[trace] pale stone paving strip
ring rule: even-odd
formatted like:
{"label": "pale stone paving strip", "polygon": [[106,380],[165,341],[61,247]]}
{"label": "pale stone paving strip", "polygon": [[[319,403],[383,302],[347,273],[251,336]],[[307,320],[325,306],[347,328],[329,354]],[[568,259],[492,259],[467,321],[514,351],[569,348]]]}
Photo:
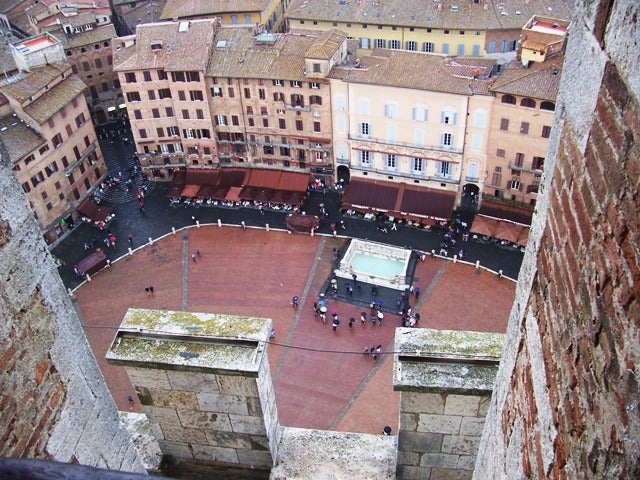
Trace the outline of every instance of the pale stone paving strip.
{"label": "pale stone paving strip", "polygon": [[188,273],[190,256],[189,253],[189,236],[188,229],[183,230],[183,237],[182,274],[182,310],[187,312],[188,306]]}
{"label": "pale stone paving strip", "polygon": [[315,256],[303,291],[299,303],[299,307],[297,310],[288,334],[283,351],[273,376],[273,383],[275,384],[278,378],[280,371],[285,359],[288,349],[287,345],[290,345],[292,341],[296,331],[300,316],[303,310],[307,297],[315,276],[318,265],[321,260],[325,258],[322,254],[326,243],[324,235],[319,241]]}

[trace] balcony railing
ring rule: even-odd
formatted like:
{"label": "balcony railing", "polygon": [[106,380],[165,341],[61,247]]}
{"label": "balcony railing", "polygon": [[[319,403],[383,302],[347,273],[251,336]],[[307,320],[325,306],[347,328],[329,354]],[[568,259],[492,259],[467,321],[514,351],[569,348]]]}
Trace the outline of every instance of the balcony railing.
{"label": "balcony railing", "polygon": [[96,151],[97,141],[94,141],[89,145],[78,159],[72,164],[64,170],[64,173],[67,177],[87,159],[90,155]]}
{"label": "balcony railing", "polygon": [[509,169],[519,172],[533,173],[536,176],[541,176],[543,172],[542,169],[534,168],[533,166],[530,168],[525,167],[514,162],[509,162]]}
{"label": "balcony railing", "polygon": [[443,152],[457,154],[462,154],[464,150],[460,150],[453,148],[440,145],[424,145],[420,146],[413,143],[394,141],[396,142],[390,142],[387,140],[383,140],[367,136],[361,136],[349,134],[347,139],[364,143],[369,143],[379,145],[383,145],[391,147],[403,147],[425,152]]}
{"label": "balcony railing", "polygon": [[379,174],[401,178],[405,178],[413,180],[419,180],[456,185],[460,185],[460,179],[442,176],[431,176],[410,172],[409,173],[405,172],[392,171],[387,169],[381,169],[369,167],[365,167],[361,165],[352,163],[350,169],[365,172],[371,172]]}

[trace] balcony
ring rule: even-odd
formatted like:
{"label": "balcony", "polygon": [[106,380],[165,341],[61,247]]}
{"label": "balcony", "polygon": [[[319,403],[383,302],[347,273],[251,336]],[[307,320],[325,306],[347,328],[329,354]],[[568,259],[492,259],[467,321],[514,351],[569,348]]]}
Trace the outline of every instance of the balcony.
{"label": "balcony", "polygon": [[360,164],[353,163],[350,165],[350,169],[365,172],[370,172],[382,175],[388,176],[390,175],[396,178],[415,180],[420,180],[426,182],[444,183],[452,185],[459,185],[461,180],[450,176],[427,176],[423,174],[414,172],[404,172],[392,171],[385,169],[372,168],[371,166],[363,166]]}
{"label": "balcony", "polygon": [[70,176],[72,172],[82,164],[90,155],[96,151],[97,145],[97,141],[94,141],[89,145],[78,159],[72,164],[63,171],[66,177]]}
{"label": "balcony", "polygon": [[479,182],[479,177],[466,176],[465,179],[466,182],[477,183]]}
{"label": "balcony", "polygon": [[462,154],[463,150],[458,150],[451,147],[439,145],[417,145],[413,143],[394,141],[396,142],[390,142],[387,140],[383,140],[372,137],[368,135],[353,135],[349,134],[347,139],[359,142],[363,144],[372,144],[393,147],[401,147],[408,148],[415,151],[432,152],[445,152],[451,154]]}
{"label": "balcony", "polygon": [[509,162],[509,167],[512,171],[519,172],[531,173],[537,177],[541,176],[543,172],[542,169],[534,168],[533,166],[530,168],[525,167],[514,162]]}

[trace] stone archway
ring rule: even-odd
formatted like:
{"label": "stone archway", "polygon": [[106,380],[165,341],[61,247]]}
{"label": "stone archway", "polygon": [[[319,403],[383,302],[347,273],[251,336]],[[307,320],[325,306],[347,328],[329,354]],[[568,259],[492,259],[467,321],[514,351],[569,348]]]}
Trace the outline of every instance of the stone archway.
{"label": "stone archway", "polygon": [[349,184],[350,178],[350,171],[348,167],[344,165],[340,165],[337,169],[337,183],[342,184],[344,188],[345,187]]}

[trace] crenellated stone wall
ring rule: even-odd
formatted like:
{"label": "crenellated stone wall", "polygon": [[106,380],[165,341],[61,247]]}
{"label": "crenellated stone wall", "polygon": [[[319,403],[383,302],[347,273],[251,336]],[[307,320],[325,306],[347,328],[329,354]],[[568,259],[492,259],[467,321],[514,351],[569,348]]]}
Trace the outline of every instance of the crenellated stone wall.
{"label": "crenellated stone wall", "polygon": [[190,469],[208,466],[228,466],[269,471],[273,465],[278,441],[279,428],[273,388],[266,352],[266,344],[271,328],[271,320],[265,319],[196,313],[130,309],[121,324],[112,347],[107,354],[107,362],[125,366],[166,460],[175,468],[181,465]]}
{"label": "crenellated stone wall", "polygon": [[497,365],[505,337],[500,334],[423,329],[400,328],[396,330],[395,342],[394,389],[401,392],[397,458],[397,478],[401,480],[462,480],[471,478],[497,369]]}

